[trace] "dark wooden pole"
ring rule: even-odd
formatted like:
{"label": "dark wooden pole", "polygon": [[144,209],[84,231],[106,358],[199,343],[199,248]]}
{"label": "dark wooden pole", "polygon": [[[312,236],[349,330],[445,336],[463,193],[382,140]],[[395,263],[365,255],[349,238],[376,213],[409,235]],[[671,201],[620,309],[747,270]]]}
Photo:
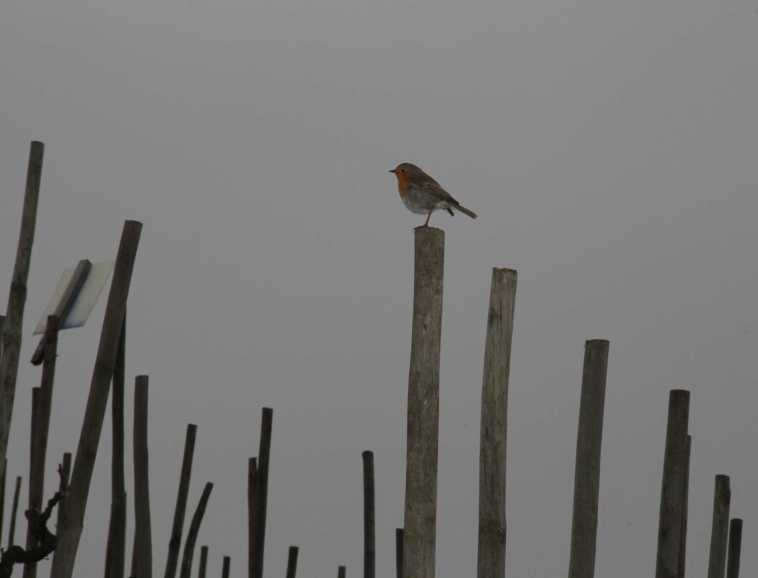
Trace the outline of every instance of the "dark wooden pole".
{"label": "dark wooden pole", "polygon": [[64,526],[58,533],[58,543],[53,559],[51,574],[53,578],[72,578],[76,556],[81,535],[89,490],[109,393],[125,312],[128,293],[142,225],[135,221],[125,221],[114,269],[91,385],[68,493],[65,503]]}
{"label": "dark wooden pole", "polygon": [[730,499],[731,501],[730,478],[726,475],[715,475],[715,481],[712,526],[708,572],[708,578],[724,578],[725,574],[729,525]]}
{"label": "dark wooden pole", "polygon": [[108,539],[106,551],[105,578],[124,578],[125,566],[126,536],[126,499],[124,442],[125,434],[124,415],[125,381],[125,357],[126,317],[122,325],[112,381],[113,385],[112,402],[112,424],[111,507]]}
{"label": "dark wooden pole", "polygon": [[691,454],[691,445],[692,439],[690,435],[686,435],[685,458],[685,473],[683,487],[683,506],[681,526],[681,541],[680,550],[679,573],[679,578],[684,578],[686,570],[686,552],[688,521],[689,491],[690,464]]}
{"label": "dark wooden pole", "polygon": [[402,528],[397,528],[395,534],[396,565],[396,578],[402,578],[403,566],[403,552],[404,536],[404,532]]}
{"label": "dark wooden pole", "polygon": [[2,339],[4,323],[5,323],[5,317],[4,315],[0,315],[0,357],[2,357],[2,345],[3,339]]}
{"label": "dark wooden pole", "polygon": [[726,578],[738,578],[740,569],[741,549],[742,538],[743,520],[738,518],[730,520],[729,541],[728,551],[729,550]]}
{"label": "dark wooden pole", "polygon": [[346,578],[346,566],[342,565],[338,566],[338,578]]}
{"label": "dark wooden pole", "polygon": [[286,578],[295,578],[296,574],[298,554],[299,550],[297,546],[290,546],[288,552],[288,558],[286,572]]}
{"label": "dark wooden pole", "polygon": [[688,390],[675,389],[670,392],[668,421],[663,471],[656,571],[656,578],[679,578],[682,540],[682,523],[685,506],[684,494],[683,490],[686,476],[686,452],[690,395]]}
{"label": "dark wooden pole", "polygon": [[[44,358],[40,387],[33,389],[31,442],[30,453],[29,502],[29,508],[41,513],[43,500],[46,456],[52,407],[52,401],[57,352],[58,330],[58,317],[48,315],[45,333],[40,343],[43,344]],[[23,578],[35,578],[37,573],[37,562],[31,562],[24,565]],[[27,529],[26,546],[27,550],[35,545],[34,527],[30,519]]]}
{"label": "dark wooden pole", "polygon": [[477,566],[477,578],[505,578],[506,516],[506,470],[508,387],[514,310],[517,281],[517,272],[513,270],[493,268],[492,274],[485,347],[481,406],[479,483],[478,561]]}
{"label": "dark wooden pole", "polygon": [[184,451],[180,474],[180,478],[175,509],[164,578],[174,578],[177,568],[189,489],[190,485],[195,443],[197,428],[196,424],[187,424]]}
{"label": "dark wooden pole", "polygon": [[[41,455],[41,442],[42,432],[41,428],[42,398],[40,387],[33,387],[32,392],[32,399],[30,447],[30,466],[28,488],[28,509],[41,512],[42,508],[44,482],[43,478],[44,472],[44,459]],[[27,526],[26,545],[27,550],[35,545],[34,529],[32,520],[28,520]],[[34,578],[36,574],[36,562],[31,562],[24,565],[23,574],[24,578]]]}
{"label": "dark wooden pole", "polygon": [[[70,480],[70,474],[72,459],[72,454],[69,452],[64,452],[61,463],[59,466],[60,475],[59,482],[59,491],[63,494],[69,486]],[[65,494],[58,506],[56,528],[63,528],[65,523],[64,518],[65,512],[64,508]]]}
{"label": "dark wooden pole", "polygon": [[256,561],[255,556],[256,529],[255,520],[255,503],[257,468],[257,458],[251,457],[248,462],[247,495],[248,517],[248,578],[254,578],[255,574]]}
{"label": "dark wooden pole", "polygon": [[191,520],[187,536],[184,547],[180,572],[180,578],[190,578],[195,545],[201,524],[213,486],[211,482],[206,483],[199,501]]}
{"label": "dark wooden pole", "polygon": [[[73,272],[58,304],[52,314],[55,317],[63,324],[66,320],[88,276],[91,266],[91,262],[85,259],[79,262]],[[43,336],[40,340],[30,361],[34,365],[38,365],[42,363],[45,357],[45,350],[47,338]]]}
{"label": "dark wooden pole", "polygon": [[375,488],[373,452],[369,451],[362,452],[363,466],[364,502],[364,578],[375,578]]}
{"label": "dark wooden pole", "polygon": [[7,483],[6,485],[7,465],[7,458],[2,461],[4,462],[0,471],[0,544],[2,541],[2,536],[4,519],[5,507],[6,491]]}
{"label": "dark wooden pole", "polygon": [[5,464],[14,403],[19,362],[24,312],[27,294],[27,283],[35,234],[39,194],[44,152],[44,143],[33,141],[30,147],[21,224],[14,266],[1,338],[2,342],[0,361],[0,465]]}
{"label": "dark wooden pole", "polygon": [[262,418],[255,486],[255,530],[256,534],[255,549],[255,578],[263,578],[267,504],[269,468],[273,413],[271,408],[263,407],[262,412]]}
{"label": "dark wooden pole", "polygon": [[435,578],[438,440],[439,418],[439,375],[442,317],[444,253],[444,231],[435,228],[423,226],[415,228],[414,291],[408,397],[406,479],[405,493],[403,578]]}
{"label": "dark wooden pole", "polygon": [[208,545],[201,546],[200,560],[199,565],[199,571],[198,578],[206,578],[207,565],[208,553],[208,547]]}
{"label": "dark wooden pole", "polygon": [[136,549],[136,574],[138,578],[152,578],[152,557],[151,524],[149,492],[148,417],[148,375],[138,375],[135,381],[134,434],[135,509],[136,515],[135,533]]}
{"label": "dark wooden pole", "polygon": [[223,558],[222,571],[222,578],[229,578],[230,574],[230,557],[228,556],[224,556]]}
{"label": "dark wooden pole", "polygon": [[609,344],[607,340],[594,339],[586,342],[585,348],[577,441],[572,529],[569,571],[569,578],[593,578],[594,572],[598,517],[598,503],[603,421]]}
{"label": "dark wooden pole", "polygon": [[15,531],[17,515],[19,503],[20,493],[22,482],[22,476],[17,476],[16,480],[10,520],[8,540],[8,549],[15,543]]}

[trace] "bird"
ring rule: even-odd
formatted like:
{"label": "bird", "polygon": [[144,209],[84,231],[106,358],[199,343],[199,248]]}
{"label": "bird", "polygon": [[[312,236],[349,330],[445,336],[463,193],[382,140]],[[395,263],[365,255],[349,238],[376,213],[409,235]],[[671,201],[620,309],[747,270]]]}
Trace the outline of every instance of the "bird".
{"label": "bird", "polygon": [[428,227],[430,218],[433,212],[438,209],[444,209],[452,216],[456,210],[476,220],[477,214],[460,204],[455,198],[442,188],[436,180],[413,163],[407,162],[402,162],[389,171],[395,175],[397,179],[398,189],[400,197],[407,209],[414,213],[428,215],[423,226]]}

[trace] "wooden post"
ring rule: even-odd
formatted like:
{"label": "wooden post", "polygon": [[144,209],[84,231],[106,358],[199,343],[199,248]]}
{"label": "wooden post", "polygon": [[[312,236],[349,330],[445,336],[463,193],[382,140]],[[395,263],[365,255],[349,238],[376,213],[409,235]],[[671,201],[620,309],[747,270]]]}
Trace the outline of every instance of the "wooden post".
{"label": "wooden post", "polygon": [[2,339],[4,323],[5,323],[5,317],[4,315],[0,315],[0,357],[2,357],[2,345],[3,339]]}
{"label": "wooden post", "polygon": [[5,320],[2,332],[2,355],[0,359],[0,465],[5,464],[14,403],[22,334],[24,311],[27,293],[27,283],[36,226],[37,210],[44,152],[44,144],[33,140],[30,149],[21,224],[13,273],[9,294]]}
{"label": "wooden post", "polygon": [[[45,333],[41,341],[45,354],[40,387],[33,388],[31,441],[30,454],[29,499],[29,509],[41,512],[43,500],[46,456],[52,407],[52,400],[57,351],[58,327],[58,317],[48,315]],[[35,578],[37,571],[37,562],[31,562],[24,565],[23,578]],[[27,527],[26,546],[28,550],[35,545],[34,530],[31,520]]]}
{"label": "wooden post", "polygon": [[269,466],[273,412],[271,408],[264,407],[262,411],[261,429],[255,485],[255,529],[256,533],[255,550],[255,578],[263,578],[266,522]]}
{"label": "wooden post", "polygon": [[369,451],[362,452],[363,466],[364,498],[364,578],[375,578],[375,492],[373,452]]}
{"label": "wooden post", "polygon": [[298,553],[299,550],[297,546],[289,546],[288,557],[286,572],[286,578],[295,578],[297,565]]}
{"label": "wooden post", "polygon": [[[60,465],[60,470],[59,491],[64,494],[69,486],[70,474],[72,459],[72,454],[69,452],[64,452],[61,464]],[[56,528],[60,529],[64,527],[64,512],[65,494],[58,506]]]}
{"label": "wooden post", "polygon": [[184,548],[180,573],[180,578],[190,578],[195,544],[210,495],[213,488],[213,484],[209,482],[205,484],[202,494],[192,518],[185,543]]}
{"label": "wooden post", "polygon": [[338,578],[346,578],[346,566],[342,565],[338,566]]}
{"label": "wooden post", "polygon": [[729,539],[729,554],[727,567],[726,578],[738,578],[740,569],[741,548],[742,536],[743,520],[738,518],[730,520]]}
{"label": "wooden post", "polygon": [[228,556],[224,556],[223,558],[222,573],[222,578],[229,578],[230,574],[230,557]]}
{"label": "wooden post", "polygon": [[[91,266],[91,262],[85,259],[79,262],[73,272],[57,306],[51,316],[57,317],[61,324],[65,322],[88,276]],[[40,340],[30,361],[34,365],[40,365],[44,360],[47,337],[43,336]]]}
{"label": "wooden post", "polygon": [[478,559],[477,578],[505,578],[506,518],[506,472],[508,387],[514,310],[517,281],[517,272],[513,270],[493,268],[492,274],[485,347],[481,405],[479,487]]}
{"label": "wooden post", "polygon": [[729,516],[731,495],[729,475],[715,475],[715,481],[711,538],[710,545],[710,551],[708,567],[708,578],[724,578],[725,574],[729,525]]}
{"label": "wooden post", "polygon": [[670,392],[668,421],[663,471],[656,569],[656,578],[679,578],[682,540],[682,522],[685,505],[683,489],[686,475],[686,440],[687,436],[690,394],[688,390],[675,389]]}
{"label": "wooden post", "polygon": [[2,541],[2,536],[4,517],[5,506],[6,490],[7,458],[2,461],[4,462],[0,471],[0,544]]}
{"label": "wooden post", "polygon": [[112,381],[113,385],[112,402],[112,422],[111,507],[105,567],[105,578],[124,578],[125,566],[126,534],[126,498],[124,441],[125,433],[124,420],[126,319],[123,320]]}
{"label": "wooden post", "polygon": [[404,532],[402,528],[397,528],[395,533],[396,559],[396,578],[402,578],[403,566],[403,552],[404,536]]}
{"label": "wooden post", "polygon": [[8,548],[15,544],[15,529],[22,481],[22,477],[17,475],[16,481],[9,528],[8,544]]}
{"label": "wooden post", "polygon": [[257,465],[257,459],[253,457],[248,460],[247,496],[248,516],[248,578],[254,578],[256,565],[255,552],[256,533],[255,516],[255,504]]}
{"label": "wooden post", "polygon": [[680,550],[679,573],[679,578],[684,578],[686,567],[686,550],[688,523],[689,487],[691,448],[692,439],[690,435],[686,435],[685,458],[685,472],[683,484],[683,507],[681,525],[681,541]]}
{"label": "wooden post", "polygon": [[164,578],[174,578],[177,568],[187,501],[190,484],[197,428],[196,424],[187,424],[184,451],[180,474],[180,479],[169,546]]}
{"label": "wooden post", "polygon": [[587,340],[585,348],[577,442],[575,474],[573,516],[569,572],[569,578],[593,578],[596,546],[601,448],[609,344],[608,340]]}
{"label": "wooden post", "polygon": [[206,578],[207,563],[208,553],[208,545],[203,545],[205,546],[201,546],[201,550],[199,566],[199,571],[198,578]]}
{"label": "wooden post", "polygon": [[98,351],[92,377],[89,397],[87,403],[68,495],[64,505],[65,512],[64,516],[65,526],[58,531],[58,544],[53,559],[51,574],[53,578],[72,578],[76,556],[81,535],[89,490],[110,388],[125,312],[128,293],[142,225],[135,221],[125,221],[114,269],[108,301],[105,312]]}
{"label": "wooden post", "polygon": [[[35,386],[32,390],[32,403],[30,437],[30,468],[28,482],[28,509],[41,512],[43,498],[44,482],[43,478],[44,472],[44,458],[41,454],[41,442],[42,432],[41,427],[42,415],[42,397],[40,388]],[[27,550],[35,545],[34,530],[31,520],[28,520],[27,526],[26,545]],[[24,564],[23,571],[24,578],[34,578],[36,574],[36,561]]]}
{"label": "wooden post", "polygon": [[439,421],[439,372],[442,318],[444,253],[444,231],[435,228],[423,226],[415,228],[414,292],[408,398],[406,478],[405,494],[403,578],[435,578],[438,437]]}
{"label": "wooden post", "polygon": [[136,514],[135,535],[136,561],[136,577],[141,578],[152,578],[152,553],[148,461],[148,375],[138,375],[135,381],[134,434],[135,509]]}

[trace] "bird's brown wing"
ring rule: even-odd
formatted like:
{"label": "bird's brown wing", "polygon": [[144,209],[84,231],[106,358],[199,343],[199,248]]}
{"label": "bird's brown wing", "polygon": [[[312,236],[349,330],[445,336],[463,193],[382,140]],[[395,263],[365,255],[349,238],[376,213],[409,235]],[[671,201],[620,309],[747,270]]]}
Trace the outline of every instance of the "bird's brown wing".
{"label": "bird's brown wing", "polygon": [[434,180],[430,178],[431,179],[421,184],[422,188],[440,201],[448,203],[454,206],[458,206],[460,203]]}

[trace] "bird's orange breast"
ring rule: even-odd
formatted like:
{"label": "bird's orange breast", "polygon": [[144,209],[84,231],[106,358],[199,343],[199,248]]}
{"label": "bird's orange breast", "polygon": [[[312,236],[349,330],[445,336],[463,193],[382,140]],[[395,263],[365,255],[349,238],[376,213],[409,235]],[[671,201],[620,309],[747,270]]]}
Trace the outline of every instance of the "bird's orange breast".
{"label": "bird's orange breast", "polygon": [[408,191],[409,186],[410,184],[410,180],[406,174],[398,172],[396,175],[398,183],[398,191],[401,197],[405,195]]}

